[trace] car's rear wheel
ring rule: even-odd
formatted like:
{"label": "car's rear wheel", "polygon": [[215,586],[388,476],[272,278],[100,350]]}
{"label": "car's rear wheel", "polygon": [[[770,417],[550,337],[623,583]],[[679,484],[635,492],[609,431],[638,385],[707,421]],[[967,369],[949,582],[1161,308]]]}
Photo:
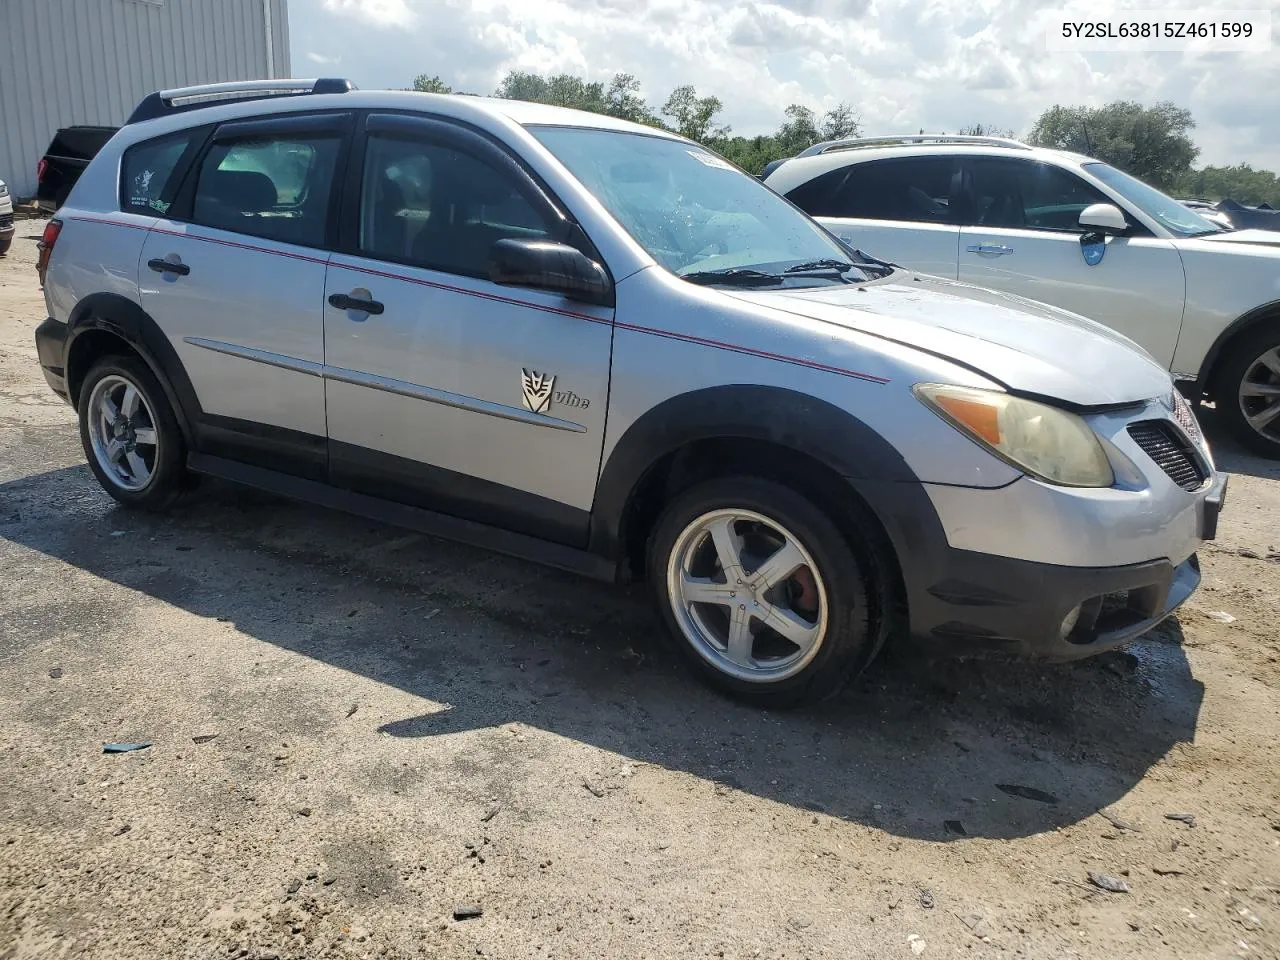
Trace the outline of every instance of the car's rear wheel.
{"label": "car's rear wheel", "polygon": [[1215,397],[1217,407],[1234,436],[1249,449],[1263,456],[1280,459],[1280,326],[1267,325],[1243,337],[1229,348],[1222,361]]}
{"label": "car's rear wheel", "polygon": [[730,477],[707,481],[677,496],[665,509],[650,537],[648,571],[660,612],[681,653],[698,674],[721,691],[762,706],[786,706],[830,697],[869,662],[880,645],[875,611],[884,608],[872,564],[859,556],[836,522],[805,497],[780,483],[749,477]]}
{"label": "car's rear wheel", "polygon": [[154,376],[142,362],[134,357],[113,356],[99,359],[88,372],[80,390],[79,417],[82,443],[91,469],[104,489],[121,504],[149,509],[163,509],[181,493],[184,477],[182,436],[168,401]]}

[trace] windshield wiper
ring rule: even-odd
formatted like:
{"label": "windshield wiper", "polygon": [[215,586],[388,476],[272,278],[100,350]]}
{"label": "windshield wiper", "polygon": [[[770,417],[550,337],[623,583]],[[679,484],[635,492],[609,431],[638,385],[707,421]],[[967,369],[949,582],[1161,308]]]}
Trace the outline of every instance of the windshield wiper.
{"label": "windshield wiper", "polygon": [[862,260],[859,266],[871,266],[881,268],[886,274],[896,269],[901,269],[900,265],[874,257],[856,248],[852,252]]}
{"label": "windshield wiper", "polygon": [[830,271],[836,271],[842,275],[855,268],[863,272],[867,277],[872,279],[888,275],[896,266],[867,257],[859,251],[853,252],[865,258],[865,262],[850,262],[831,259],[823,259],[803,263],[787,268],[784,272],[788,274],[815,273]]}
{"label": "windshield wiper", "polygon": [[695,284],[706,285],[721,284],[746,287],[779,285],[784,281],[782,276],[749,268],[736,267],[705,271],[697,271],[686,274],[679,274],[680,278]]}
{"label": "windshield wiper", "polygon": [[785,269],[784,274],[806,273],[833,270],[842,273],[858,265],[850,262],[831,259],[820,259],[811,261],[800,263]]}

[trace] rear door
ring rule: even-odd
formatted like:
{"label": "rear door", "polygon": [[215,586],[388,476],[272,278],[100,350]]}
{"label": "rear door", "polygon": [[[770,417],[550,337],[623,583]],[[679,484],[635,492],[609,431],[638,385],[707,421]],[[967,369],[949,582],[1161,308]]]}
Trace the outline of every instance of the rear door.
{"label": "rear door", "polygon": [[1027,158],[970,157],[972,191],[971,214],[960,229],[960,279],[977,285],[1005,291],[1074,311],[1109,326],[1136,341],[1164,365],[1171,365],[1181,325],[1185,295],[1185,282],[1181,259],[1172,242],[1152,236],[1146,228],[1132,220],[1129,235],[1107,238],[1102,259],[1092,265],[1085,260],[1078,217],[1089,204],[1113,202],[1072,171]]}
{"label": "rear door", "polygon": [[962,168],[957,158],[931,156],[884,159],[854,164],[818,177],[792,190],[787,196],[846,243],[868,254],[919,271],[953,279],[957,276],[957,247],[959,231],[950,202],[953,182]]}
{"label": "rear door", "polygon": [[418,505],[576,546],[584,543],[601,457],[609,385],[613,309],[572,301],[555,292],[495,284],[489,278],[489,251],[500,238],[568,240],[564,216],[520,164],[494,141],[455,123],[415,116],[373,114],[356,146],[346,197],[343,252],[334,254],[328,268],[324,313],[331,482],[347,489]]}
{"label": "rear door", "polygon": [[[323,374],[324,355],[322,306],[328,249],[336,232],[336,183],[340,182],[352,121],[351,114],[292,115],[223,124],[215,130],[174,201],[148,235],[138,269],[142,306],[160,326],[186,369],[199,406],[198,441],[201,451],[317,479],[326,474],[326,431]],[[126,170],[126,186],[144,195],[149,168],[142,163]]]}

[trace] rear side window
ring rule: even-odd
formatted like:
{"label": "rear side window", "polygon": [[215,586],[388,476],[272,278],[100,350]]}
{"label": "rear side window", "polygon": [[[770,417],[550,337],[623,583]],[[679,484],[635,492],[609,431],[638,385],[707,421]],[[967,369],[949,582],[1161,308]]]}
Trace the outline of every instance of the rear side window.
{"label": "rear side window", "polygon": [[299,245],[323,247],[336,164],[342,141],[339,134],[288,136],[248,141],[214,143],[201,162],[194,195],[192,221],[211,227]]}
{"label": "rear side window", "polygon": [[883,160],[854,165],[837,172],[839,180],[829,174],[793,191],[788,197],[812,215],[819,216],[949,224],[955,222],[951,201],[960,177],[960,167],[957,160],[945,156]]}
{"label": "rear side window", "polygon": [[152,215],[162,215],[167,212],[178,186],[178,164],[196,134],[188,132],[137,144],[125,151],[122,163],[121,208],[126,211]]}

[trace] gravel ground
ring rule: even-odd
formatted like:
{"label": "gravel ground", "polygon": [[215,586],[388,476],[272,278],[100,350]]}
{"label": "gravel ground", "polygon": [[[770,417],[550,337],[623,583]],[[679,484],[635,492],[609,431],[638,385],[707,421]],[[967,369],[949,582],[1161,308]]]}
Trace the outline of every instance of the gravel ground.
{"label": "gravel ground", "polygon": [[[414,957],[609,958],[1178,957],[1280,957],[1280,640],[1280,469],[1217,443],[1233,482],[1219,540],[1203,553],[1207,581],[1179,618],[1126,652],[1071,666],[882,662],[834,703],[786,715],[751,711],[704,691],[671,662],[642,596],[482,552],[212,483],[168,517],[137,516],[114,506],[85,468],[72,413],[43,384],[31,337],[44,309],[32,267],[39,222],[20,221],[14,250],[0,265],[0,958]],[[140,752],[104,756],[104,742],[152,741]],[[1106,892],[1090,884],[1089,871],[1123,881],[1129,892]]]}

